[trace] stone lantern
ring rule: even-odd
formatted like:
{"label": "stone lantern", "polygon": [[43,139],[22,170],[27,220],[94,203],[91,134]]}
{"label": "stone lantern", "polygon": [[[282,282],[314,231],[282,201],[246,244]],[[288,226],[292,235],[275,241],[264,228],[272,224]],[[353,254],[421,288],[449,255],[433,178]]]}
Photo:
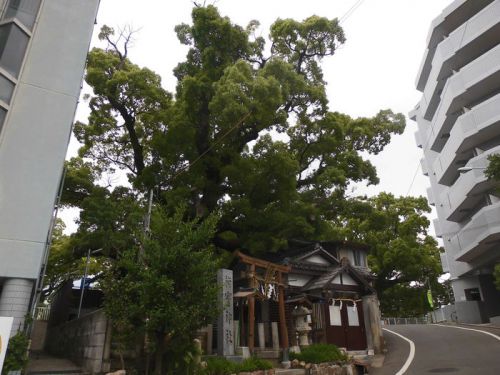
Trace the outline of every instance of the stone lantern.
{"label": "stone lantern", "polygon": [[295,324],[295,329],[299,336],[299,346],[308,346],[309,344],[308,334],[312,329],[309,323],[309,319],[307,317],[311,315],[311,310],[303,306],[300,306],[293,311],[292,314]]}

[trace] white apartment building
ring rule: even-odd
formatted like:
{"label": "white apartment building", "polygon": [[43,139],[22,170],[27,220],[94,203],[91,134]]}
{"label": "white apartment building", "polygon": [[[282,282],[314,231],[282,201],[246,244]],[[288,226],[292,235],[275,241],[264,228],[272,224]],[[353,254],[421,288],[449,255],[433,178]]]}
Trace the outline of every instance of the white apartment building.
{"label": "white apartment building", "polygon": [[436,207],[438,218],[434,223],[438,237],[442,238],[445,250],[441,256],[444,272],[450,272],[458,321],[476,323],[500,319],[500,291],[496,290],[493,281],[492,272],[494,265],[500,261],[500,193],[493,183],[487,180],[484,174],[488,156],[500,152],[500,0],[455,0],[432,22],[427,40],[427,46],[416,82],[417,89],[423,93],[422,99],[409,116],[419,124],[416,139],[424,154],[421,164],[424,174],[429,176],[431,184],[428,194],[429,201]]}
{"label": "white apartment building", "polygon": [[0,316],[11,316],[15,318],[13,333],[21,327],[25,317],[32,309],[46,257],[46,245],[70,134],[81,87],[87,53],[100,0],[0,0]]}

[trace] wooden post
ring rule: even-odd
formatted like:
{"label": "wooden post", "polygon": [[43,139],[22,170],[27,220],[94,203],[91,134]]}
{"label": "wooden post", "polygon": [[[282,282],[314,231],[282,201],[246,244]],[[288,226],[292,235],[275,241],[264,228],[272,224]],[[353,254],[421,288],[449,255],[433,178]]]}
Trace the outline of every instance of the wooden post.
{"label": "wooden post", "polygon": [[[254,347],[255,325],[255,297],[252,293],[252,295],[248,297],[248,344],[249,350],[252,355]],[[251,288],[255,288],[254,282],[255,272],[255,266],[253,263],[250,267],[250,284],[249,282]]]}
{"label": "wooden post", "polygon": [[284,288],[282,280],[282,273],[280,272],[278,273],[279,293],[278,295],[279,309],[280,328],[281,332],[281,341],[283,349],[288,349],[289,345],[287,328],[286,323],[285,309],[284,294]]}
{"label": "wooden post", "polygon": [[213,326],[212,324],[208,324],[207,327],[207,346],[206,350],[207,355],[211,355],[213,350]]}

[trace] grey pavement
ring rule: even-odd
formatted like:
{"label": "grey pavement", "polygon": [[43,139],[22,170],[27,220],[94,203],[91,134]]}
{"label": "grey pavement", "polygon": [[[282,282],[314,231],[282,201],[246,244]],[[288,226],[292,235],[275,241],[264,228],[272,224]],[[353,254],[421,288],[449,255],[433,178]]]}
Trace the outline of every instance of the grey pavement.
{"label": "grey pavement", "polygon": [[[386,326],[386,328],[398,333],[413,341],[415,345],[415,356],[405,375],[445,374],[460,375],[500,375],[500,341],[492,337],[482,333],[454,328],[435,325]],[[399,371],[407,359],[410,349],[409,343],[394,334],[384,331],[384,336],[387,343],[388,351],[382,368],[374,369],[369,374],[382,375],[394,375]],[[482,329],[479,327],[465,327],[467,328]]]}
{"label": "grey pavement", "polygon": [[[369,374],[372,375],[394,375],[401,369],[405,362],[410,350],[410,346],[407,342],[393,334],[384,331],[384,335],[385,343],[387,351],[385,358],[383,362],[382,367],[371,367]],[[392,330],[396,326],[388,326],[386,327]]]}

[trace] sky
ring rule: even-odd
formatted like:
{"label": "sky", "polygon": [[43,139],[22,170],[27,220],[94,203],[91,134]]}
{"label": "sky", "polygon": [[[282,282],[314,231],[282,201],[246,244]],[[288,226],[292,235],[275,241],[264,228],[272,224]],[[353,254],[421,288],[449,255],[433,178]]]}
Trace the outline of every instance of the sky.
{"label": "sky", "polygon": [[[302,20],[312,15],[341,19],[347,41],[333,56],[324,59],[322,64],[331,111],[339,111],[354,117],[375,115],[380,109],[389,109],[407,115],[420,100],[421,94],[415,89],[415,80],[426,46],[426,39],[431,22],[452,0],[251,0],[207,0],[206,4],[215,4],[222,15],[227,16],[235,23],[244,26],[253,19],[260,20],[261,26],[257,33],[267,38],[270,25],[278,18],[291,18]],[[173,92],[176,82],[171,70],[184,59],[188,48],[179,44],[174,31],[175,24],[189,23],[193,2],[188,0],[102,0],[91,46],[103,46],[96,37],[103,24],[117,28],[128,24],[137,31],[129,56],[134,63],[148,67],[161,75],[164,88]],[[407,126],[403,135],[396,136],[380,155],[370,158],[377,169],[381,184],[366,188],[359,186],[354,193],[373,195],[383,191],[390,192],[397,196],[414,195],[426,195],[426,189],[430,184],[427,177],[423,176],[419,166],[423,151],[416,146],[414,134],[417,129],[415,123],[407,118]],[[75,211],[67,210],[60,215],[66,222],[68,232],[75,230],[76,226],[73,222]],[[85,101],[81,100],[76,118],[84,122],[88,112]],[[68,157],[75,155],[78,145],[73,138],[68,151]],[[89,90],[84,87],[83,93]]]}

